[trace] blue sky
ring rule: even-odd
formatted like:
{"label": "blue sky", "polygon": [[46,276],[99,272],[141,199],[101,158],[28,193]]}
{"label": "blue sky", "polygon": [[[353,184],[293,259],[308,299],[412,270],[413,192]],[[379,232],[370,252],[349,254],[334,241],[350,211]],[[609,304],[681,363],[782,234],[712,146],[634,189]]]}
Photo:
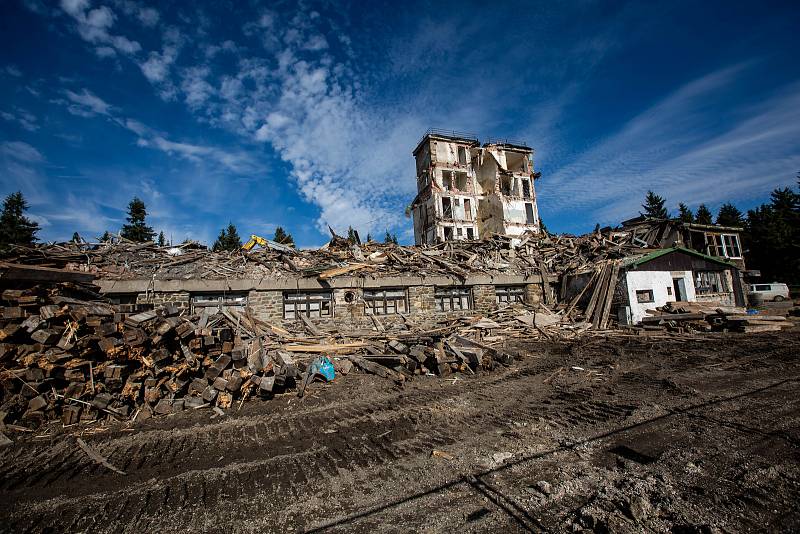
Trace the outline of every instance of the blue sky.
{"label": "blue sky", "polygon": [[404,210],[416,194],[412,150],[427,127],[438,127],[527,141],[535,150],[535,167],[543,173],[537,187],[541,216],[551,231],[581,233],[637,215],[644,192],[651,188],[665,197],[674,212],[679,201],[716,207],[729,200],[744,210],[764,201],[774,187],[794,186],[800,166],[800,9],[795,2],[496,2],[258,2],[254,1],[144,2],[129,0],[6,0],[0,3],[0,195],[22,189],[41,225],[41,239],[69,239],[75,230],[88,238],[121,228],[127,203],[135,195],[146,201],[150,225],[178,241],[188,237],[209,242],[231,220],[242,234],[272,235],[276,226],[284,226],[302,247],[325,243],[328,224],[341,233],[350,225],[381,237],[387,228],[408,243],[414,239]]}

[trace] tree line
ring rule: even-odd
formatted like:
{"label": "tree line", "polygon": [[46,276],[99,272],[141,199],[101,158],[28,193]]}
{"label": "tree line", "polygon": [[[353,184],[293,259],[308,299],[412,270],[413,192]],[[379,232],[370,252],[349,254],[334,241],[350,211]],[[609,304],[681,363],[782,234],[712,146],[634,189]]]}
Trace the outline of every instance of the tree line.
{"label": "tree line", "polygon": [[[30,245],[35,244],[40,227],[38,223],[24,215],[29,206],[22,193],[19,191],[6,196],[0,214],[0,250],[10,245]],[[147,211],[144,201],[135,196],[128,204],[126,222],[119,231],[120,237],[136,242],[154,241],[159,247],[172,246],[171,241],[167,239],[163,231],[157,233],[146,223]],[[240,248],[242,243],[235,226],[231,222],[227,228],[223,228],[211,248],[216,251],[232,251]],[[294,238],[281,227],[277,227],[273,237],[273,241],[290,246],[294,246]],[[106,242],[112,240],[113,236],[109,231],[105,231],[99,241]],[[73,232],[72,241],[78,243],[84,242],[78,232]]]}
{"label": "tree line", "polygon": [[[0,216],[0,249],[12,244],[23,245],[32,245],[37,239],[37,234],[40,230],[39,224],[25,215],[29,206],[22,193],[18,191],[9,195],[5,198]],[[154,241],[161,247],[173,245],[167,238],[162,230],[157,234],[146,222],[147,210],[144,202],[135,196],[128,205],[126,221],[119,233],[120,237],[136,242]],[[211,248],[215,251],[233,251],[242,247],[242,240],[234,223],[229,223],[227,227],[222,229]],[[279,225],[275,230],[272,240],[278,243],[295,247],[294,237]],[[391,233],[387,230],[384,239],[385,243],[398,243],[397,235]],[[352,244],[358,241],[357,232],[350,226],[348,232],[348,239]],[[101,243],[110,241],[113,237],[108,230],[100,238]],[[72,238],[74,243],[83,243],[82,239],[78,232],[74,232]],[[372,236],[368,233],[367,242],[372,241]]]}
{"label": "tree line", "polygon": [[[746,215],[730,202],[725,203],[720,207],[715,219],[709,209],[702,203],[694,213],[685,203],[679,203],[676,219],[690,223],[742,228],[741,239],[748,270],[760,270],[762,279],[766,282],[778,281],[793,284],[800,284],[800,173],[798,178],[798,193],[789,187],[773,189],[768,202],[747,211]],[[665,206],[666,200],[652,191],[648,191],[640,214],[645,217],[655,219],[667,219],[672,218]]]}

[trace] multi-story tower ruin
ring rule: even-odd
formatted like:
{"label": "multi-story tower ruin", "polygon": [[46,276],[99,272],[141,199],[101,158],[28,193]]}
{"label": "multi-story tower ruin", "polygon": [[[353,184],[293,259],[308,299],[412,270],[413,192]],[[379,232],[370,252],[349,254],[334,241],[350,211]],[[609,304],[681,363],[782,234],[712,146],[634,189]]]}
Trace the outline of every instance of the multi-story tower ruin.
{"label": "multi-story tower ruin", "polygon": [[534,184],[540,173],[534,172],[532,159],[533,149],[523,144],[490,141],[481,145],[476,136],[430,129],[424,136],[413,152],[416,162],[417,187],[418,193],[411,206],[416,245],[431,244],[444,241],[485,238],[493,234],[518,236],[528,231],[539,233],[540,227]]}

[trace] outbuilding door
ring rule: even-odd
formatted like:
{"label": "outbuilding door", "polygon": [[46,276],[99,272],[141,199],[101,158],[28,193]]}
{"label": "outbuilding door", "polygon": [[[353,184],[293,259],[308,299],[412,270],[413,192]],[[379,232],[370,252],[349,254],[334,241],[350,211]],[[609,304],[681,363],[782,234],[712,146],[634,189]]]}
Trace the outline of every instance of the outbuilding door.
{"label": "outbuilding door", "polygon": [[675,298],[676,301],[687,301],[687,295],[685,286],[685,282],[683,278],[673,278],[673,282]]}

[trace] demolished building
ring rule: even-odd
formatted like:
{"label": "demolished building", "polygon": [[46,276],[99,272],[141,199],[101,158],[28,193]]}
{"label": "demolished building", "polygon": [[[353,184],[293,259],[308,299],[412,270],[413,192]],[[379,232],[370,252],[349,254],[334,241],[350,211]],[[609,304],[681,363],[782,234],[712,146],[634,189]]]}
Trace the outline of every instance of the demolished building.
{"label": "demolished building", "polygon": [[410,207],[414,227],[415,243],[419,245],[432,244],[454,240],[484,239],[496,234],[517,238],[528,232],[536,234],[541,230],[534,183],[540,174],[533,169],[533,149],[522,143],[503,141],[489,141],[481,144],[475,135],[429,129],[413,152],[416,164],[417,195]]}
{"label": "demolished building", "polygon": [[740,236],[744,229],[740,227],[732,227],[713,224],[707,225],[682,221],[678,219],[650,219],[643,216],[639,216],[622,222],[621,228],[616,231],[630,234],[632,242],[641,246],[651,248],[669,248],[677,246],[688,248],[707,255],[729,261],[736,265],[740,271],[745,272],[746,268],[743,249]]}

